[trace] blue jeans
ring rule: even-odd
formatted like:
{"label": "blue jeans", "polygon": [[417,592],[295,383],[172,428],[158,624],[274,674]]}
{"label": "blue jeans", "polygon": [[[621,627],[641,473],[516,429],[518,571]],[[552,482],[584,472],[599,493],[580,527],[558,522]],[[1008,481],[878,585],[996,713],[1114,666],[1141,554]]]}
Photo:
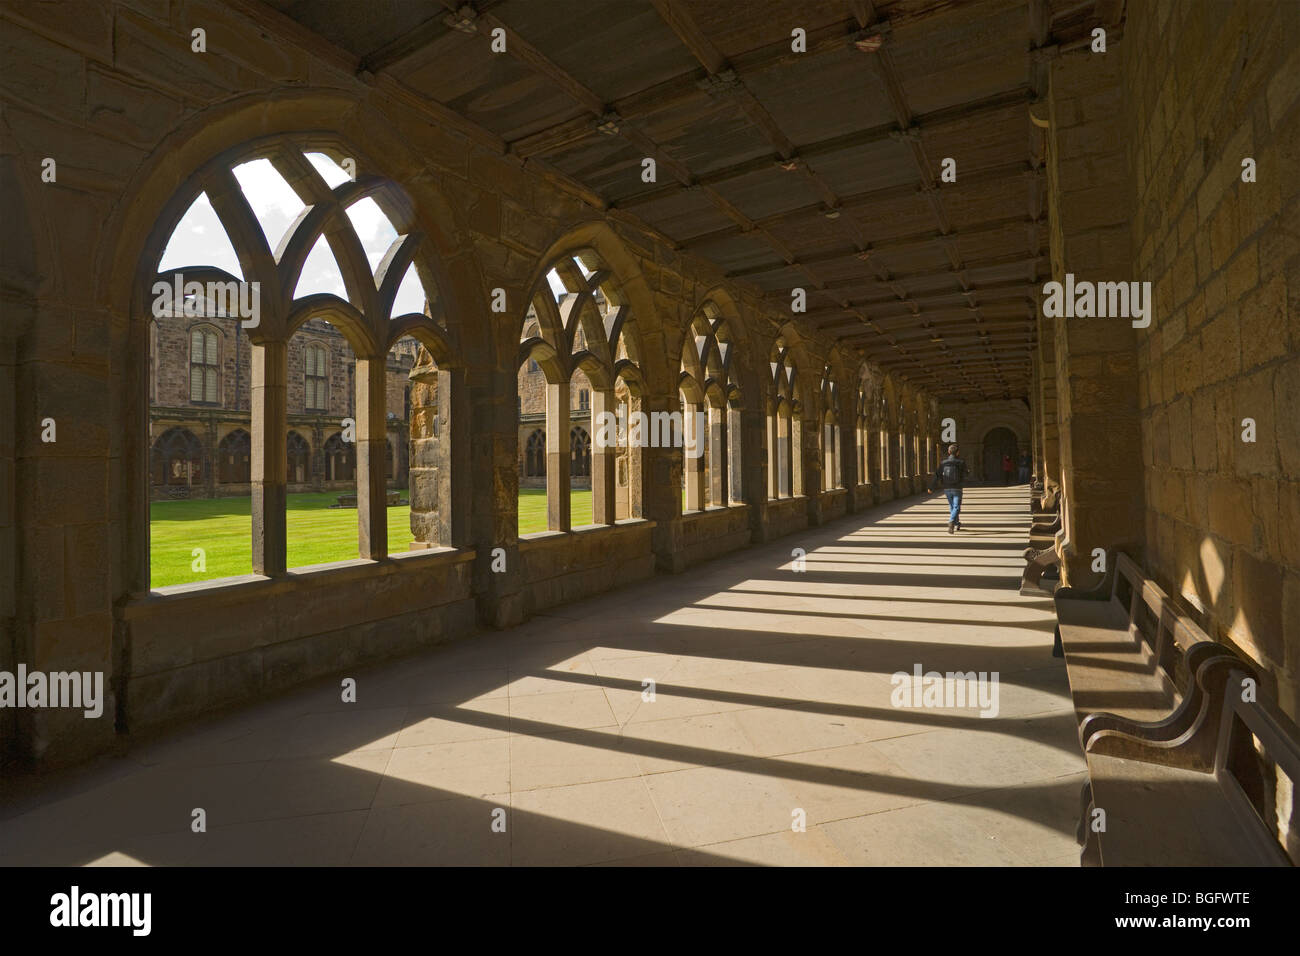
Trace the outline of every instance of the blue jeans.
{"label": "blue jeans", "polygon": [[955,523],[959,521],[960,510],[962,497],[962,488],[943,489],[949,503],[950,509],[950,523]]}

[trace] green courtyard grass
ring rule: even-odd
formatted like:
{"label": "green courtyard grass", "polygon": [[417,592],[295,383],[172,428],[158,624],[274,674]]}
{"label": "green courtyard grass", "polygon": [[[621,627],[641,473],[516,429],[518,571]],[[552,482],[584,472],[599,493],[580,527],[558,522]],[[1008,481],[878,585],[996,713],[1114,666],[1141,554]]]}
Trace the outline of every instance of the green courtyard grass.
{"label": "green courtyard grass", "polygon": [[[547,506],[546,489],[519,489],[518,518],[518,530],[521,535],[547,530]],[[572,490],[570,494],[571,526],[576,527],[593,523],[593,513],[592,494],[590,490]]]}
{"label": "green courtyard grass", "polygon": [[[227,498],[160,501],[151,503],[151,586],[155,588],[251,573],[251,500],[248,496]],[[341,492],[288,494],[286,519],[287,533],[287,564],[291,568],[348,560],[358,557],[357,509],[332,508]],[[544,489],[521,489],[519,496],[520,534],[546,530],[546,497]],[[412,539],[409,505],[388,507],[388,544],[390,553],[406,552]],[[591,491],[571,492],[572,522],[575,526],[592,522]],[[203,549],[204,570],[194,570],[196,547]]]}

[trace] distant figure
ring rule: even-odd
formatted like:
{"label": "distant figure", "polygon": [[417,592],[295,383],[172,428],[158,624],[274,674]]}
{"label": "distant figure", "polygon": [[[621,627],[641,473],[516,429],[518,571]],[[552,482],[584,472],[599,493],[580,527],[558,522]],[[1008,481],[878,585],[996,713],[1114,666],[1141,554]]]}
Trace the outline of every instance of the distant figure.
{"label": "distant figure", "polygon": [[1011,456],[1004,454],[1002,462],[1002,470],[1004,474],[1004,485],[1010,485],[1012,473],[1014,466]]}
{"label": "distant figure", "polygon": [[948,446],[948,456],[939,465],[934,476],[934,486],[942,489],[949,503],[950,517],[948,525],[948,533],[952,534],[961,528],[960,515],[962,488],[967,472],[966,462],[958,457],[958,446],[953,444]]}
{"label": "distant figure", "polygon": [[1031,459],[1030,454],[1026,453],[1021,455],[1019,463],[1018,483],[1028,483],[1030,479],[1031,463]]}

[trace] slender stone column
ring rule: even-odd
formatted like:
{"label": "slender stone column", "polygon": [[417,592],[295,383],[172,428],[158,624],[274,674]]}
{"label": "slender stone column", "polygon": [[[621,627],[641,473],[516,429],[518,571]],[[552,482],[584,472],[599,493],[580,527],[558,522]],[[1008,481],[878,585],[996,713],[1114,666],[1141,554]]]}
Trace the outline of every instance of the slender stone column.
{"label": "slender stone column", "polygon": [[[806,480],[808,470],[806,466],[809,460],[808,449],[804,447],[808,443],[806,437],[809,433],[800,414],[792,414],[790,421],[791,471],[790,495],[807,495],[816,491]],[[811,459],[815,463],[817,459],[815,444],[812,449]]]}
{"label": "slender stone column", "polygon": [[386,356],[374,358],[357,358],[356,363],[356,470],[359,537],[359,557],[379,559],[387,555],[387,513],[385,466],[385,455],[387,443],[385,378]]}
{"label": "slender stone column", "polygon": [[685,471],[685,495],[684,510],[695,511],[704,509],[706,497],[706,473],[707,455],[689,456],[685,452],[693,446],[697,452],[701,442],[707,441],[707,436],[698,434],[697,415],[703,407],[697,403],[683,403],[683,464]]}
{"label": "slender stone column", "polygon": [[546,389],[546,430],[548,475],[547,482],[547,510],[549,530],[568,531],[571,527],[570,478],[570,386],[568,382],[548,383]]}
{"label": "slender stone column", "polygon": [[767,499],[774,499],[780,496],[782,485],[781,477],[783,470],[781,452],[781,416],[777,409],[769,409],[764,425],[767,454]]}
{"label": "slender stone column", "polygon": [[746,484],[743,477],[744,469],[745,445],[743,415],[741,408],[730,406],[726,410],[727,420],[727,452],[729,468],[728,493],[728,503],[743,503]]}
{"label": "slender stone column", "polygon": [[866,470],[865,479],[872,487],[872,505],[878,504],[882,500],[881,489],[881,473],[879,427],[873,428],[869,417],[865,424],[863,432],[864,438],[864,458]]}
{"label": "slender stone column", "polygon": [[708,405],[708,442],[706,459],[708,463],[709,501],[712,506],[725,507],[728,503],[727,409],[723,406]]}
{"label": "slender stone column", "polygon": [[286,506],[286,481],[287,459],[285,444],[287,432],[287,345],[282,342],[269,342],[252,346],[251,376],[252,426],[251,447],[252,571],[269,576],[283,575],[287,565]]}
{"label": "slender stone column", "polygon": [[792,474],[791,461],[792,457],[791,446],[792,415],[788,412],[776,414],[776,457],[777,485],[776,492],[778,497],[786,497],[792,494],[791,478]]}
{"label": "slender stone column", "polygon": [[412,550],[424,550],[438,545],[439,501],[437,495],[438,440],[435,434],[438,398],[438,373],[432,365],[417,366],[410,376],[410,462],[408,488],[410,507],[410,526],[413,538],[410,546]]}
{"label": "slender stone column", "polygon": [[637,413],[644,413],[647,407],[644,396],[629,396],[625,455],[628,463],[628,502],[629,518],[642,518],[646,516],[645,499],[645,478],[648,466],[643,445],[644,437],[633,444],[631,437],[634,417]]}
{"label": "slender stone column", "polygon": [[611,416],[616,414],[617,403],[612,389],[592,390],[593,433],[591,439],[593,514],[593,523],[608,525],[616,522],[616,477],[617,429],[607,436],[609,440],[602,445],[602,417],[608,412]]}

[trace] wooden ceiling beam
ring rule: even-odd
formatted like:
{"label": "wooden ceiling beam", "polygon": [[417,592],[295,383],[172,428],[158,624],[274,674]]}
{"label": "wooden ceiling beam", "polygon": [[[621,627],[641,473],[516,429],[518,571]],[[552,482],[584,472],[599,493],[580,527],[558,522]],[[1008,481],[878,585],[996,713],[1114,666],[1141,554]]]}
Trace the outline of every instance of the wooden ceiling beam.
{"label": "wooden ceiling beam", "polygon": [[[929,131],[1011,109],[1022,109],[1029,100],[1029,89],[1021,87],[916,117],[913,128]],[[795,158],[806,162],[827,155],[887,141],[897,135],[899,129],[891,123],[830,138],[802,146],[796,146]],[[700,184],[715,185],[757,172],[767,170],[789,160],[777,152],[700,175],[697,180]],[[630,196],[610,199],[612,207],[628,208],[670,197],[681,191],[680,187],[669,184],[653,190],[640,191]],[[519,140],[510,144],[511,151],[523,156],[532,152],[516,150]]]}
{"label": "wooden ceiling beam", "polygon": [[549,80],[587,111],[598,117],[606,113],[606,105],[603,99],[554,62],[492,13],[480,13],[475,22],[480,34],[489,37],[496,28],[505,31],[507,53]]}
{"label": "wooden ceiling beam", "polygon": [[361,70],[361,59],[285,14],[257,0],[227,0],[227,4],[254,23],[330,66],[361,78],[379,91],[426,117],[433,123],[447,129],[500,156],[508,150],[502,138],[437,102],[416,92],[389,74],[370,75]]}
{"label": "wooden ceiling beam", "polygon": [[[707,185],[698,184],[689,168],[675,158],[643,130],[624,122],[617,122],[611,134],[623,139],[644,155],[654,158],[658,166],[664,168],[685,188],[696,188],[744,231],[759,236],[787,261],[794,261],[794,254],[783,242],[765,230],[757,227],[737,207]],[[490,13],[480,13],[474,21],[477,30],[488,37],[497,29],[505,31],[507,53],[550,81],[596,118],[601,119],[609,113],[606,105],[600,97],[534,47],[502,21]],[[690,37],[690,41],[709,62],[721,62],[721,57],[694,24],[686,10],[672,0],[660,0],[669,10],[674,29],[680,28]],[[816,275],[807,273],[819,285]]]}
{"label": "wooden ceiling beam", "polygon": [[720,73],[727,67],[727,60],[699,27],[686,5],[680,0],[651,0],[652,4],[666,25],[673,31],[692,54],[710,74]]}
{"label": "wooden ceiling beam", "polygon": [[[1010,225],[1022,224],[1029,221],[1023,216],[1012,216],[980,223],[959,232],[955,231],[948,234],[953,239],[970,239],[998,231]],[[909,245],[921,244],[942,238],[942,234],[931,230],[920,233],[915,233],[873,243],[870,249],[871,259],[878,252]],[[816,264],[858,256],[861,252],[855,248],[843,248],[798,258],[800,263]],[[787,268],[793,263],[784,262],[764,264],[726,273],[728,278],[746,278]]]}
{"label": "wooden ceiling beam", "polygon": [[[906,183],[846,196],[840,199],[839,211],[852,217],[870,214],[871,203],[890,201],[917,195],[919,191],[915,184]],[[965,189],[975,185],[986,185],[1023,177],[1036,181],[1043,176],[1043,170],[1031,170],[1024,162],[1018,161],[1014,163],[973,172],[963,179],[961,188]],[[756,224],[765,228],[793,223],[825,215],[827,210],[823,203],[812,203],[754,220]],[[732,226],[686,238],[679,243],[682,248],[687,249],[741,235],[745,231]],[[617,203],[614,208],[621,208]]]}
{"label": "wooden ceiling beam", "polygon": [[[968,298],[970,315],[978,328],[984,350],[993,358],[983,326],[984,320],[967,276],[967,271],[957,247],[951,224],[943,205],[938,184],[935,180],[932,167],[919,131],[914,125],[914,117],[907,102],[904,88],[886,41],[875,52],[873,61],[898,123],[899,136],[908,146],[917,170],[920,183],[938,227],[938,235],[931,240],[939,243],[952,266],[952,271],[964,291],[973,297]],[[946,352],[941,329],[936,328],[928,318],[920,315],[917,303],[913,300],[907,303],[921,327]]]}
{"label": "wooden ceiling beam", "polygon": [[[968,261],[965,268],[969,271],[1004,266],[1019,266],[1025,264],[1037,264],[1047,262],[1046,256],[1028,258],[1019,252],[1003,255]],[[935,271],[891,272],[891,281],[906,282],[926,281],[933,279],[956,279],[956,274],[953,270]],[[832,292],[861,287],[871,279],[863,277],[827,281],[824,291]],[[991,286],[986,284],[982,287],[967,290],[946,292],[928,292],[914,298],[918,301],[938,297],[951,298],[967,292],[977,295]],[[762,297],[775,300],[789,297],[784,291],[767,291]],[[851,300],[854,305],[879,304],[868,297],[861,297]],[[1027,287],[1032,285],[1032,279],[1028,282],[1017,280],[1015,287]]]}
{"label": "wooden ceiling beam", "polygon": [[448,34],[452,27],[449,21],[463,6],[468,6],[476,16],[502,4],[506,0],[476,0],[471,7],[462,0],[439,0],[444,10],[390,41],[365,54],[360,60],[360,67],[374,74],[396,67],[422,52],[429,46]]}

